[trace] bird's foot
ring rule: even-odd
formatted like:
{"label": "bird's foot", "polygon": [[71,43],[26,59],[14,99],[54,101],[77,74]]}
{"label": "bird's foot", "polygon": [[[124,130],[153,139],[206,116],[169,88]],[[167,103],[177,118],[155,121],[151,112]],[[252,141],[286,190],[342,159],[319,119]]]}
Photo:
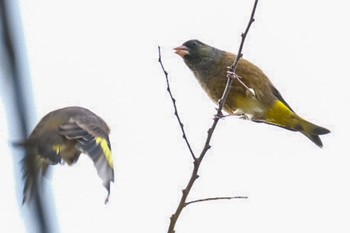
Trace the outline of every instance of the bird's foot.
{"label": "bird's foot", "polygon": [[236,109],[232,114],[233,116],[237,116],[239,119],[248,120],[252,120],[253,116],[254,115],[248,114],[244,112],[240,109]]}
{"label": "bird's foot", "polygon": [[252,116],[246,114],[244,114],[238,117],[241,119],[246,120],[251,120],[252,118]]}

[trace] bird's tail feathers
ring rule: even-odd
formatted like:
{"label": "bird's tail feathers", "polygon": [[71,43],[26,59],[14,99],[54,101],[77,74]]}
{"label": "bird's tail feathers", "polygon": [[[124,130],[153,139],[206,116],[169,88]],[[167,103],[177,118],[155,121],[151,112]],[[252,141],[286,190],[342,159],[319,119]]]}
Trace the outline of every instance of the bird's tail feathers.
{"label": "bird's tail feathers", "polygon": [[48,164],[46,163],[41,159],[37,156],[30,153],[27,153],[21,162],[22,164],[22,176],[24,184],[23,191],[23,197],[22,204],[26,203],[30,203],[29,202],[34,195],[40,194],[41,187],[43,175],[45,174],[48,167]]}
{"label": "bird's tail feathers", "polygon": [[318,146],[321,147],[323,146],[322,142],[319,136],[320,135],[326,134],[331,132],[327,129],[307,121],[300,117],[281,101],[277,101],[271,109],[267,113],[261,121],[270,124],[285,128],[294,131],[299,131],[307,137]]}
{"label": "bird's tail feathers", "polygon": [[314,124],[303,119],[301,119],[299,120],[300,124],[298,126],[297,124],[296,130],[300,131],[303,134],[307,137],[318,146],[322,148],[323,146],[323,144],[319,136],[320,135],[322,135],[330,133],[330,130],[329,130],[325,128]]}

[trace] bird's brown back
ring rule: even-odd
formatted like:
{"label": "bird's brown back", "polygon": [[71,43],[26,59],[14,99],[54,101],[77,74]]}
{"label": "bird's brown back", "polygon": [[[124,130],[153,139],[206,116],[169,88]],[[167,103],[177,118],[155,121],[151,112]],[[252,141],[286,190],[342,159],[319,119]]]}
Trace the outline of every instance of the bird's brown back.
{"label": "bird's brown back", "polygon": [[[224,109],[229,112],[233,112],[238,108],[246,108],[251,106],[249,105],[259,105],[259,108],[266,109],[274,104],[277,99],[274,93],[275,88],[265,74],[256,66],[250,62],[244,59],[240,59],[237,68],[236,73],[247,86],[255,91],[255,96],[251,96],[248,90],[240,83],[236,80],[233,81],[233,85]],[[232,65],[236,56],[232,53],[224,52],[217,62],[212,62],[213,68],[211,68],[212,72],[206,74],[210,77],[204,78],[197,77],[197,79],[201,79],[201,85],[209,95],[213,101],[217,102],[222,95],[227,82],[227,74],[228,66]],[[254,100],[255,97],[258,101]]]}

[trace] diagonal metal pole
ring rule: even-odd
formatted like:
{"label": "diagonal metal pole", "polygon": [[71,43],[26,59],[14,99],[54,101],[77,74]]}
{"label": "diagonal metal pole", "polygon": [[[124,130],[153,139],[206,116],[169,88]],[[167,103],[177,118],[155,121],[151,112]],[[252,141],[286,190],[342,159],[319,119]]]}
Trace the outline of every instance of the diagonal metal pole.
{"label": "diagonal metal pole", "polygon": [[[31,126],[35,119],[35,110],[33,98],[31,90],[31,83],[27,65],[26,56],[23,40],[23,33],[21,30],[21,21],[19,16],[18,3],[16,0],[0,0],[0,85],[0,91],[5,107],[8,122],[9,136],[14,142],[23,141],[29,134]],[[26,206],[19,205],[23,211],[27,210],[29,216],[24,216],[27,223],[27,231],[34,232],[49,233],[53,231],[50,223],[54,214],[47,211],[49,206],[47,202],[50,198],[42,199],[38,192],[34,192],[33,201]],[[22,185],[17,185],[18,193],[22,194],[23,183],[21,177],[22,172],[20,162],[25,155],[25,150],[11,147],[12,156],[13,156],[16,180]],[[22,196],[17,199],[22,200]]]}

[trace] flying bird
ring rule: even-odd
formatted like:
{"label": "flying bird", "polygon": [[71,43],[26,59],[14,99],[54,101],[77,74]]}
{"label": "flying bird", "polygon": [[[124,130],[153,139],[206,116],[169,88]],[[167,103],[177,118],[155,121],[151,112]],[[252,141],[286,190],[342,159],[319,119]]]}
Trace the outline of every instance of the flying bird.
{"label": "flying bird", "polygon": [[[289,130],[301,132],[319,147],[323,146],[322,142],[319,135],[330,133],[328,129],[314,124],[297,115],[283,98],[280,93],[261,69],[245,59],[240,59],[236,71],[237,74],[246,87],[240,83],[237,79],[233,79],[232,88],[223,109],[232,115],[239,115],[256,122],[261,122],[281,127]],[[226,86],[228,67],[232,65],[236,57],[235,54],[218,49],[208,45],[198,40],[189,40],[174,49],[176,54],[182,57],[185,63],[193,73],[196,78],[202,87],[213,101],[217,103],[221,97]]]}
{"label": "flying bird", "polygon": [[48,168],[52,165],[67,163],[68,165],[72,165],[77,162],[81,153],[88,155],[92,160],[99,176],[108,192],[105,202],[107,204],[110,193],[110,183],[114,181],[114,174],[113,161],[109,137],[110,129],[103,119],[91,111],[85,108],[75,106],[58,109],[51,112],[44,116],[36,126],[26,141],[19,143],[26,149],[26,154],[23,160],[23,176],[24,180],[23,203],[30,201],[33,192],[39,192],[40,187],[43,178],[47,172]]}

